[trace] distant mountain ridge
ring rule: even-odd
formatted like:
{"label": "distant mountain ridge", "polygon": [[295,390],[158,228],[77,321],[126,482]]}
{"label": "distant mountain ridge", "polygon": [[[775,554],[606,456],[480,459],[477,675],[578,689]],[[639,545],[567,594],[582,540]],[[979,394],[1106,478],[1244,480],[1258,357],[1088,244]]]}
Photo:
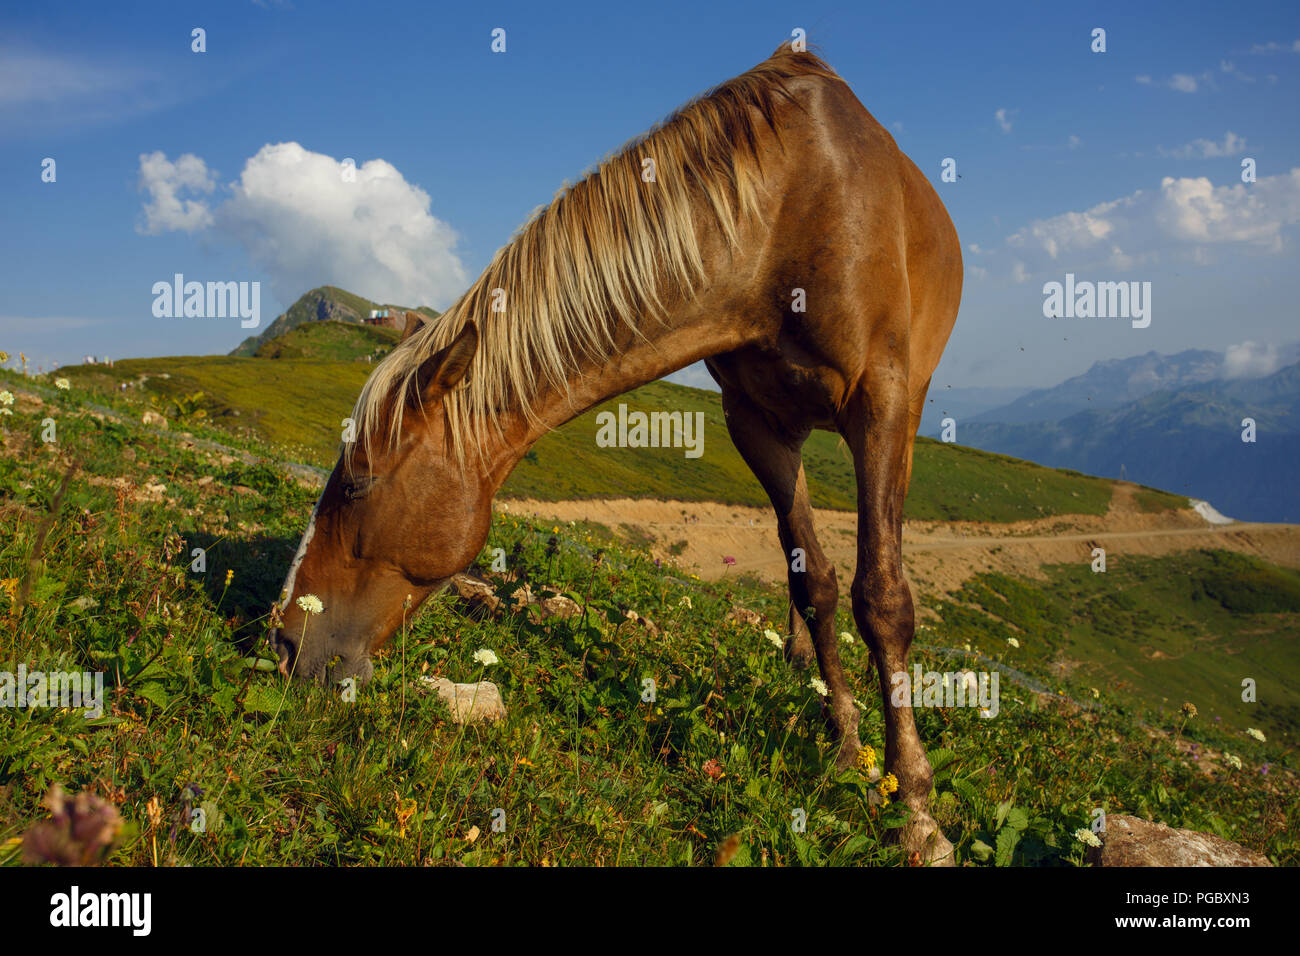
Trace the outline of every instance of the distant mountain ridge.
{"label": "distant mountain ridge", "polygon": [[371,310],[387,308],[415,311],[436,318],[440,314],[429,307],[412,308],[405,306],[376,303],[337,287],[323,286],[307,292],[258,335],[247,338],[229,354],[238,357],[252,357],[264,345],[305,323],[331,320],[363,325]]}
{"label": "distant mountain ridge", "polygon": [[[1300,461],[1300,366],[1300,362],[1258,379],[1215,380],[1196,385],[1156,391],[1120,405],[1075,413],[1059,420],[1022,423],[969,421],[958,425],[957,440],[961,444],[1037,462],[1050,467],[1069,468],[1114,479],[1123,467],[1127,479],[1210,501],[1222,513],[1241,520],[1300,522],[1300,487],[1295,480]],[[1242,442],[1244,418],[1255,422],[1256,441]]]}
{"label": "distant mountain ridge", "polygon": [[1003,406],[986,410],[970,418],[968,422],[1015,424],[1058,420],[1088,409],[1097,410],[1116,407],[1158,391],[1201,384],[1223,377],[1224,354],[1206,350],[1187,350],[1173,355],[1163,355],[1153,351],[1127,358],[1098,361],[1086,372],[1050,388],[1036,389]]}

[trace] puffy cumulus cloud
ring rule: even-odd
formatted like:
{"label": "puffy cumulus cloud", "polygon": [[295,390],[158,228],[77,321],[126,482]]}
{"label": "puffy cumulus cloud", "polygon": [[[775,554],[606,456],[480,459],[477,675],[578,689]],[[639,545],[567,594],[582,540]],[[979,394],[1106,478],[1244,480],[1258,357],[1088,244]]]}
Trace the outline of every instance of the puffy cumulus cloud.
{"label": "puffy cumulus cloud", "polygon": [[1019,110],[1009,110],[1005,108],[1001,108],[995,111],[995,118],[1002,132],[1009,133],[1013,127],[1013,119]]}
{"label": "puffy cumulus cloud", "polygon": [[1204,265],[1212,260],[1206,248],[1213,245],[1239,244],[1274,253],[1283,249],[1283,228],[1300,223],[1300,167],[1286,174],[1263,178],[1251,185],[1214,186],[1208,178],[1163,178],[1159,191],[1138,190],[1129,196],[1099,204],[1084,211],[1073,211],[1030,223],[1009,236],[1004,245],[1012,260],[1009,266],[1012,282],[1023,282],[1036,271],[1106,267],[1123,270],[1158,260],[1163,252],[1172,252]]}
{"label": "puffy cumulus cloud", "polygon": [[143,221],[137,224],[136,230],[144,234],[155,235],[170,231],[192,232],[212,225],[212,214],[206,201],[195,199],[181,199],[179,194],[183,189],[206,194],[212,193],[216,185],[215,178],[202,159],[192,154],[184,154],[173,163],[160,151],[140,155],[139,189],[149,196],[142,207]]}
{"label": "puffy cumulus cloud", "polygon": [[1263,178],[1251,186],[1240,183],[1230,186],[1214,187],[1207,177],[1176,179],[1168,176],[1162,180],[1160,198],[1156,211],[1156,221],[1167,236],[1178,241],[1198,243],[1253,243],[1279,252],[1282,247],[1282,228],[1300,222],[1300,167],[1287,174]]}
{"label": "puffy cumulus cloud", "polygon": [[1274,344],[1261,345],[1250,339],[1239,344],[1228,346],[1225,352],[1224,365],[1224,377],[1229,378],[1255,378],[1270,375],[1283,366],[1283,356]]}
{"label": "puffy cumulus cloud", "polygon": [[466,273],[455,251],[457,233],[430,213],[430,195],[407,181],[391,163],[377,159],[355,167],[292,142],[266,145],[246,162],[238,180],[226,187],[227,197],[212,208],[202,226],[244,247],[254,265],[269,274],[276,297],[289,302],[307,289],[329,283],[380,301],[398,301],[412,305],[445,305],[467,285]]}

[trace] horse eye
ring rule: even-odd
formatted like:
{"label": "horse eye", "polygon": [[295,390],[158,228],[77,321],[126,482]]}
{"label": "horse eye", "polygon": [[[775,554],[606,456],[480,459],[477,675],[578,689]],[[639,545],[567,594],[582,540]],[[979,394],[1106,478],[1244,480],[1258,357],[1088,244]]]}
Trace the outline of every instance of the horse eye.
{"label": "horse eye", "polygon": [[344,496],[350,500],[356,500],[364,497],[370,490],[375,480],[373,477],[360,478],[355,481],[346,481],[342,483],[341,490]]}

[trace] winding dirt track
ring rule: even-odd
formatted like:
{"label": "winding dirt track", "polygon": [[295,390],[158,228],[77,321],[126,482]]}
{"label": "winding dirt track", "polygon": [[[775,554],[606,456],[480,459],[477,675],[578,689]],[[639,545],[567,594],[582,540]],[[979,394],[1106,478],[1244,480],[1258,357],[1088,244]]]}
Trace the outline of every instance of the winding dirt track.
{"label": "winding dirt track", "polygon": [[[1211,525],[1191,509],[1155,514],[1140,512],[1134,504],[1135,485],[1118,482],[1109,512],[1103,516],[1072,515],[1004,524],[965,522],[907,522],[904,532],[904,562],[917,592],[949,593],[979,571],[1000,570],[1022,576],[1041,577],[1040,566],[1072,561],[1091,562],[1094,547],[1105,548],[1108,567],[1128,555],[1158,555],[1201,548],[1220,548],[1247,553],[1287,567],[1300,567],[1300,525],[1249,523]],[[496,502],[497,509],[565,522],[584,519],[654,537],[651,552],[667,559],[674,544],[681,551],[676,560],[709,581],[749,573],[771,580],[784,580],[786,571],[771,510],[713,503],[627,499],[548,502],[520,499]],[[819,540],[836,567],[842,590],[851,582],[856,552],[856,514],[821,509],[815,513]]]}

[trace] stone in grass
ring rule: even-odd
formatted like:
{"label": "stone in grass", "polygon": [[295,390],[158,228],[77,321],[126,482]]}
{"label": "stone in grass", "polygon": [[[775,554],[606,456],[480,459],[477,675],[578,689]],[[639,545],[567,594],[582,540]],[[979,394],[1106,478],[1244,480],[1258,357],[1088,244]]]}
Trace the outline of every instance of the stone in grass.
{"label": "stone in grass", "polygon": [[479,721],[493,722],[506,717],[506,710],[498,688],[494,683],[485,681],[476,683],[455,683],[447,679],[423,675],[417,680],[425,689],[435,692],[448,706],[453,722],[463,724]]}
{"label": "stone in grass", "polygon": [[1263,855],[1215,835],[1180,829],[1126,815],[1111,815],[1106,817],[1106,832],[1101,836],[1103,845],[1088,850],[1088,862],[1105,867],[1269,867],[1273,864]]}

